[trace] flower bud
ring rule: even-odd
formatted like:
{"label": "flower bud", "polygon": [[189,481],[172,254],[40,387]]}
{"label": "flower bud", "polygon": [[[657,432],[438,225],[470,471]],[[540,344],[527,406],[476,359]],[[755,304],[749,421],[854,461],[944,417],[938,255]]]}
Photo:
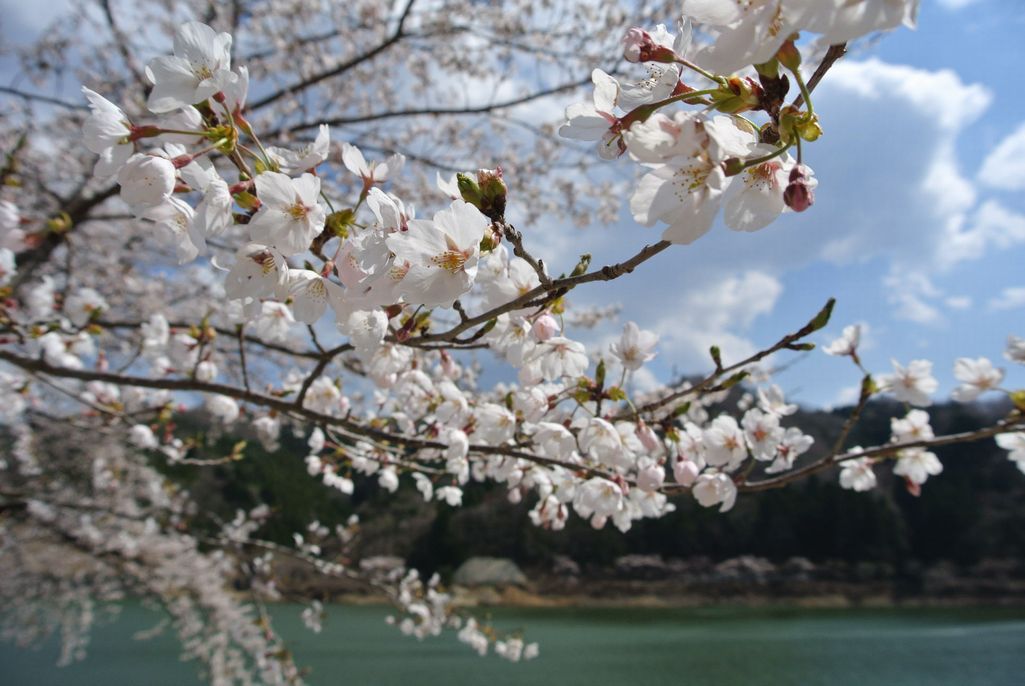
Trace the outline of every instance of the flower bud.
{"label": "flower bud", "polygon": [[792,40],[788,40],[781,46],[776,55],[776,59],[786,68],[792,71],[796,71],[801,66],[801,54]]}
{"label": "flower bud", "polygon": [[662,447],[657,435],[651,427],[641,420],[638,423],[635,433],[641,443],[648,452],[654,453]]}
{"label": "flower bud", "polygon": [[725,86],[711,95],[717,110],[726,113],[737,113],[759,108],[763,91],[762,87],[751,78],[734,76],[729,78]]}
{"label": "flower bud", "polygon": [[741,173],[745,168],[744,160],[735,157],[731,157],[723,161],[721,165],[726,176],[728,177],[735,176]]}
{"label": "flower bud", "polygon": [[784,192],[784,201],[786,205],[796,212],[803,212],[814,204],[814,193],[807,173],[807,169],[804,165],[796,164],[789,174],[789,183]]}
{"label": "flower bud", "polygon": [[631,27],[623,37],[624,51],[624,58],[629,62],[657,62],[670,63],[676,61],[676,56],[673,50],[655,42],[648,32],[638,27]]}
{"label": "flower bud", "polygon": [[665,472],[662,464],[654,464],[639,471],[636,483],[638,488],[649,493],[658,491],[663,485],[665,478]]}
{"label": "flower bud", "polygon": [[126,203],[135,208],[144,208],[158,205],[171,195],[175,187],[175,166],[169,159],[152,155],[134,154],[126,163],[118,173],[118,181],[121,187],[120,196]]}
{"label": "flower bud", "polygon": [[700,470],[695,462],[686,459],[674,460],[673,467],[674,478],[679,485],[687,486],[691,486],[696,480]]}
{"label": "flower bud", "polygon": [[352,209],[348,208],[342,210],[330,213],[327,217],[325,225],[332,236],[337,236],[343,238],[347,238],[349,233],[349,228],[353,223],[355,218],[355,214]]}
{"label": "flower bud", "polygon": [[544,314],[535,321],[532,327],[533,332],[539,341],[545,341],[559,333],[560,329],[559,325],[556,319],[549,314]]}

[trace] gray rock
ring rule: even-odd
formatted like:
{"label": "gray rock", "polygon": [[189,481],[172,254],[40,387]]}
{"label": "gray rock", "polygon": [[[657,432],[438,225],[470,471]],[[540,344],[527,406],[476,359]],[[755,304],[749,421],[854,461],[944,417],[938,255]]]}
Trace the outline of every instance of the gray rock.
{"label": "gray rock", "polygon": [[768,559],[747,555],[726,560],[715,566],[714,579],[724,581],[742,581],[762,583],[777,572],[777,568]]}
{"label": "gray rock", "polygon": [[359,566],[362,571],[372,575],[386,575],[396,570],[400,570],[404,568],[405,562],[402,558],[395,556],[379,555],[381,556],[371,556],[360,560]]}
{"label": "gray rock", "polygon": [[453,577],[453,583],[464,586],[523,586],[527,585],[527,579],[523,573],[513,561],[507,558],[473,557],[465,561],[456,571]]}
{"label": "gray rock", "polygon": [[795,556],[787,559],[784,563],[781,568],[782,573],[789,579],[793,581],[807,581],[815,577],[817,569],[814,563],[804,557]]}
{"label": "gray rock", "polygon": [[615,558],[614,566],[618,575],[634,579],[639,578],[660,578],[668,576],[670,570],[660,555],[650,555],[633,554]]}
{"label": "gray rock", "polygon": [[581,571],[579,564],[569,557],[564,555],[557,555],[553,557],[552,568],[552,572],[558,576],[571,577],[578,577]]}

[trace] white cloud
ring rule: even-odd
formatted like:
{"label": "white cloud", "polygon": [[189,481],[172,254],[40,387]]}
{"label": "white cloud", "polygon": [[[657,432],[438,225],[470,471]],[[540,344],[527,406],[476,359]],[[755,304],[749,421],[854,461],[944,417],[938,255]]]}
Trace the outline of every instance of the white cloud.
{"label": "white cloud", "polygon": [[921,110],[930,112],[943,129],[956,130],[976,120],[992,101],[992,95],[987,88],[979,84],[964,84],[954,71],[947,69],[932,71],[909,66],[890,64],[874,58],[863,61],[839,62],[830,72],[826,80],[834,86],[858,94],[867,99],[892,102],[906,101]]}
{"label": "white cloud", "polygon": [[840,389],[837,393],[833,402],[830,406],[832,408],[846,407],[856,403],[860,397],[861,385],[857,385],[847,386]]}
{"label": "white cloud", "polygon": [[943,294],[932,282],[927,275],[921,272],[910,272],[895,268],[884,278],[884,284],[888,290],[887,299],[894,307],[893,317],[897,319],[910,321],[925,325],[935,325],[943,323],[944,319],[937,306],[937,301]]}
{"label": "white cloud", "polygon": [[978,178],[981,182],[994,188],[1005,190],[1025,190],[1025,121],[1016,130],[1005,138],[991,150],[985,159],[978,174]]}
{"label": "white cloud", "polygon": [[755,352],[754,343],[736,333],[747,330],[758,316],[771,312],[783,290],[782,284],[775,278],[763,272],[751,271],[737,276],[728,276],[687,293],[652,327],[661,336],[659,346],[670,358],[690,367],[706,367],[710,365],[709,348],[714,345],[719,346],[725,362],[738,360]]}
{"label": "white cloud", "polygon": [[960,296],[950,296],[945,299],[944,302],[948,308],[956,310],[965,310],[971,308],[974,300],[969,296],[962,295]]}
{"label": "white cloud", "polygon": [[980,0],[938,0],[938,4],[947,10],[956,11],[977,3]]}
{"label": "white cloud", "polygon": [[1025,287],[1009,287],[1002,290],[1001,294],[991,299],[988,303],[989,310],[1004,310],[1017,309],[1025,307]]}
{"label": "white cloud", "polygon": [[948,226],[938,244],[938,257],[940,266],[949,266],[960,261],[978,259],[984,256],[990,247],[1005,249],[1025,242],[1025,216],[1009,210],[996,200],[987,200],[969,217],[959,216],[957,221]]}

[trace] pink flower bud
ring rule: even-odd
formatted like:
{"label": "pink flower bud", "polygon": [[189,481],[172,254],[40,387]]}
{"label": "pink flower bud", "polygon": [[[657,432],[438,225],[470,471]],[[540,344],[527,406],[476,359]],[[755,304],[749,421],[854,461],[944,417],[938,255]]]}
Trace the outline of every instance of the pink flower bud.
{"label": "pink flower bud", "polygon": [[673,468],[674,477],[677,483],[684,486],[689,486],[693,484],[697,478],[700,470],[695,462],[685,459],[674,461]]}
{"label": "pink flower bud", "polygon": [[650,35],[645,31],[638,27],[631,27],[626,33],[623,39],[624,47],[624,58],[629,62],[637,63],[641,61],[641,55],[645,48],[650,48],[653,42]]}
{"label": "pink flower bud", "polygon": [[665,479],[665,471],[661,464],[655,464],[639,471],[636,484],[639,489],[646,492],[655,492],[661,488]]}
{"label": "pink flower bud", "polygon": [[803,212],[814,204],[814,194],[806,169],[803,165],[795,165],[789,174],[789,183],[784,192],[784,201],[786,205],[796,212]]}
{"label": "pink flower bud", "polygon": [[461,370],[459,366],[451,356],[446,351],[442,350],[441,353],[441,362],[440,367],[443,375],[448,378],[454,379],[459,377],[461,373]]}
{"label": "pink flower bud", "polygon": [[651,61],[669,63],[676,61],[676,56],[673,50],[657,43],[647,31],[638,27],[631,27],[623,37],[624,51],[624,58],[629,62],[647,62]]}
{"label": "pink flower bud", "polygon": [[532,331],[539,341],[545,341],[559,333],[560,329],[557,320],[549,314],[544,314],[535,321],[532,327]]}
{"label": "pink flower bud", "polygon": [[653,429],[642,421],[639,421],[635,432],[641,443],[648,452],[656,452],[661,446],[657,436]]}

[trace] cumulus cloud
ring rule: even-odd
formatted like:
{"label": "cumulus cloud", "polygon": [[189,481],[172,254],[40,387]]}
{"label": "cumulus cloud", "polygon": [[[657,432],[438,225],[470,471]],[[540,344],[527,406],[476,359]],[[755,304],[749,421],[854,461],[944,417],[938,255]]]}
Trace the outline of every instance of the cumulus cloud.
{"label": "cumulus cloud", "polygon": [[959,215],[956,221],[948,225],[941,239],[942,248],[937,255],[941,266],[948,266],[961,261],[978,259],[984,256],[990,247],[1005,249],[1025,242],[1025,216],[1010,210],[994,199],[983,202],[969,217]]}
{"label": "cumulus cloud", "polygon": [[956,11],[977,3],[980,0],[938,0],[938,4],[944,8],[949,10]]}
{"label": "cumulus cloud", "polygon": [[979,181],[994,188],[1004,190],[1025,190],[1025,121],[1017,129],[1005,138],[988,154],[983,163],[978,174]]}
{"label": "cumulus cloud", "polygon": [[660,348],[675,360],[690,367],[704,367],[710,364],[708,349],[715,344],[720,347],[724,361],[737,361],[753,353],[756,349],[753,343],[739,334],[748,330],[756,318],[772,311],[783,289],[782,284],[774,277],[763,272],[751,271],[738,275],[727,276],[684,294],[674,306],[652,327],[660,336]]}
{"label": "cumulus cloud", "polygon": [[925,325],[935,325],[943,323],[944,319],[938,307],[939,300],[943,294],[924,273],[904,271],[894,267],[884,280],[884,284],[887,289],[887,299],[894,308],[893,316],[897,319],[909,321]]}
{"label": "cumulus cloud", "polygon": [[991,310],[1006,310],[1017,309],[1025,307],[1025,287],[1009,287],[1003,289],[1000,295],[989,300],[988,307]]}

